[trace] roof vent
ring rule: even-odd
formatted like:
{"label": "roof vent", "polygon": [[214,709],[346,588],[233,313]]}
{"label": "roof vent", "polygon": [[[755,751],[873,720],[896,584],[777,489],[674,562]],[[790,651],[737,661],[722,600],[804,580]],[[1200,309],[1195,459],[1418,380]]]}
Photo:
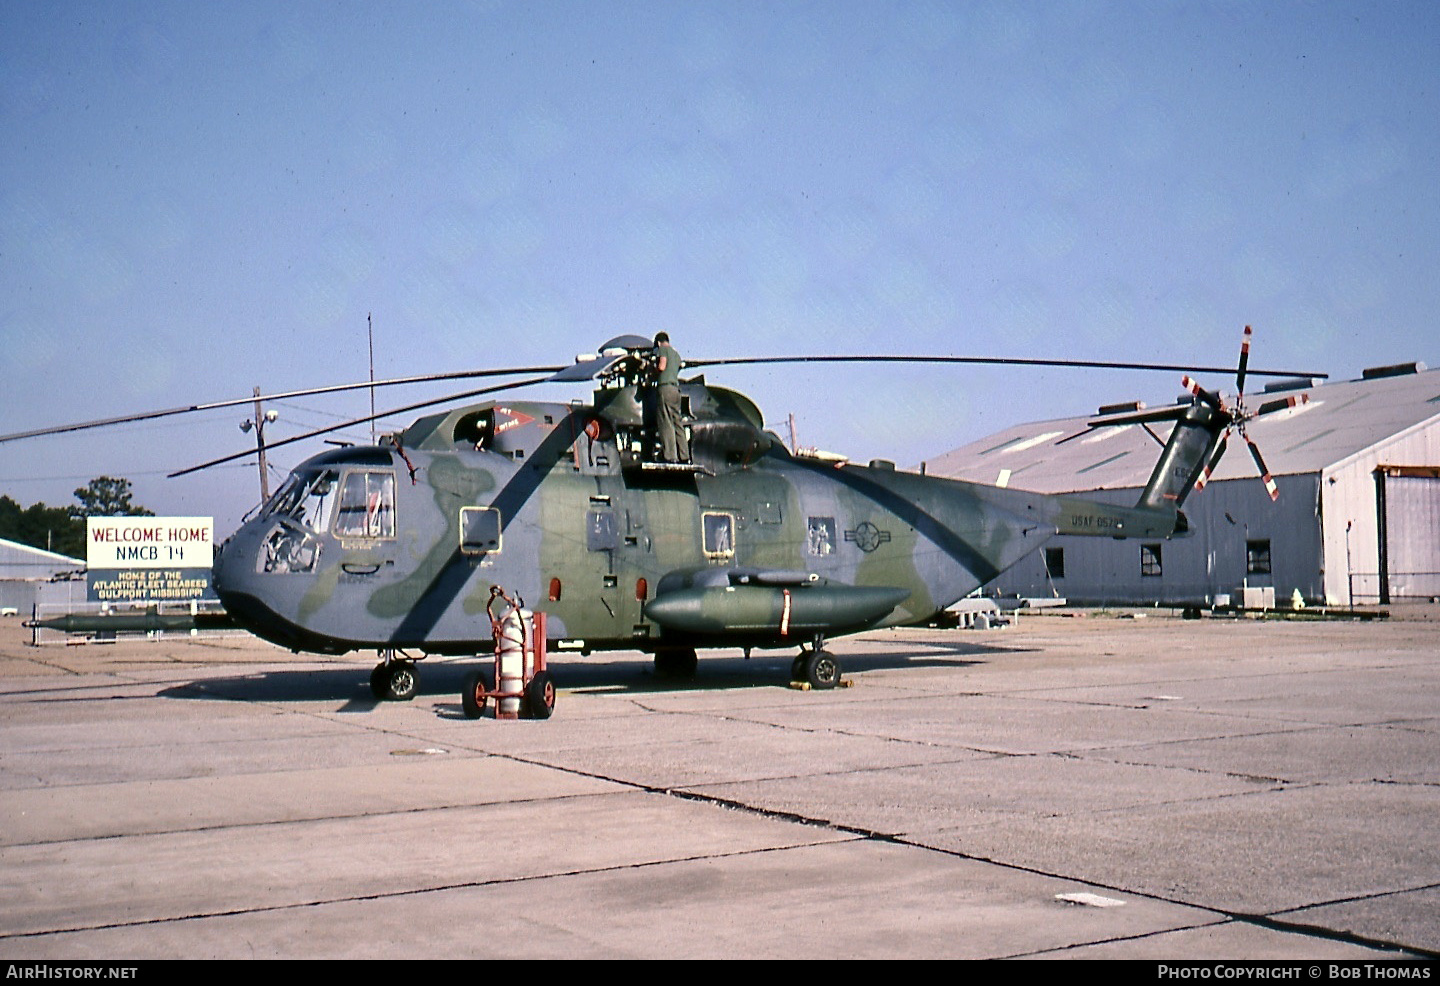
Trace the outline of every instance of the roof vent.
{"label": "roof vent", "polygon": [[1305,377],[1280,380],[1266,384],[1263,389],[1263,393],[1274,393],[1313,388],[1321,382],[1317,378]]}
{"label": "roof vent", "polygon": [[1133,401],[1104,405],[1098,408],[1097,415],[1104,416],[1114,414],[1134,412],[1146,409],[1146,405],[1143,401],[1135,400]]}
{"label": "roof vent", "polygon": [[1412,362],[1378,367],[1367,368],[1362,371],[1362,379],[1367,380],[1416,374],[1425,370],[1425,364],[1421,362]]}

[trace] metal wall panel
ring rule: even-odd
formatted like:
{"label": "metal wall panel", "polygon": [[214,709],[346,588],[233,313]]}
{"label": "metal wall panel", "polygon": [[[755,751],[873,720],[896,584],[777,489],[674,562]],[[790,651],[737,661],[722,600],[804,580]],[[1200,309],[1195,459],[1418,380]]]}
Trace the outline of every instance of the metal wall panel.
{"label": "metal wall panel", "polygon": [[1382,467],[1380,480],[1383,484],[1383,525],[1386,547],[1383,566],[1385,602],[1440,597],[1440,476],[1386,474]]}
{"label": "metal wall panel", "polygon": [[[1325,547],[1325,595],[1331,603],[1341,605],[1377,604],[1385,594],[1381,576],[1381,542],[1375,469],[1381,465],[1440,466],[1440,423],[1432,421],[1356,454],[1327,470],[1322,485]],[[1432,530],[1428,539],[1440,540]]]}
{"label": "metal wall panel", "polygon": [[[1053,537],[1046,546],[1064,550],[1065,578],[1049,578],[1041,550],[997,578],[989,588],[1002,594],[1040,597],[1059,596],[1083,604],[1212,604],[1218,596],[1231,595],[1237,603],[1242,587],[1274,587],[1276,600],[1287,604],[1296,588],[1308,604],[1323,598],[1322,542],[1318,504],[1320,478],[1316,475],[1276,477],[1282,494],[1278,503],[1272,502],[1258,479],[1213,482],[1184,505],[1193,533],[1188,537],[1151,541],[1071,537]],[[1248,541],[1270,541],[1271,573],[1247,574],[1247,545]],[[1146,575],[1142,569],[1142,544],[1160,545],[1160,575]],[[1140,493],[1137,489],[1086,494],[1099,501],[1133,504]]]}

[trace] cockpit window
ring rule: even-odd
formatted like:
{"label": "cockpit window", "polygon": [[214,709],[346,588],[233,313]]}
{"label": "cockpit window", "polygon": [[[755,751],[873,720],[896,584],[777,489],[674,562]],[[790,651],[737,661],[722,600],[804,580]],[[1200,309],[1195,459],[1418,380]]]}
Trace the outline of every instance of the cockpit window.
{"label": "cockpit window", "polygon": [[345,475],[339,499],[338,511],[335,519],[334,532],[338,537],[361,538],[393,538],[395,534],[395,475],[389,471],[351,471]]}
{"label": "cockpit window", "polygon": [[333,513],[338,475],[333,469],[315,473],[293,474],[271,500],[263,516],[283,515],[316,532],[324,532],[329,525]]}
{"label": "cockpit window", "polygon": [[321,554],[322,544],[318,537],[281,523],[276,526],[265,539],[263,551],[257,559],[257,571],[263,574],[289,574],[313,572]]}

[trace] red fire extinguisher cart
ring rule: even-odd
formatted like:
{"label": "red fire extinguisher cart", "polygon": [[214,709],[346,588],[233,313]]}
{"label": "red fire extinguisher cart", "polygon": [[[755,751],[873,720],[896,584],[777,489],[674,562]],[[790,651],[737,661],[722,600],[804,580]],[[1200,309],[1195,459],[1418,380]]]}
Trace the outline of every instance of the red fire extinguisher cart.
{"label": "red fire extinguisher cart", "polygon": [[[546,666],[546,642],[545,613],[526,610],[522,600],[513,599],[499,586],[492,586],[487,610],[495,643],[495,658],[492,677],[487,688],[487,676],[479,670],[467,675],[461,694],[462,707],[467,718],[481,718],[489,699],[496,700],[495,719],[548,719],[553,712],[556,694],[553,679]],[[503,601],[504,607],[497,618],[494,610],[497,599]]]}

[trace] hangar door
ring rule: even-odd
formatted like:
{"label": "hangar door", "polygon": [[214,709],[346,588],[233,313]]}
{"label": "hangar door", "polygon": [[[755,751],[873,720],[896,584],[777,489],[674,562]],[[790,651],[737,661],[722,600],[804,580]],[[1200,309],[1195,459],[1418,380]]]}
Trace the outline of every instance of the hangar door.
{"label": "hangar door", "polygon": [[1380,528],[1380,588],[1382,605],[1401,599],[1440,598],[1440,467],[1381,466],[1376,469],[1378,517]]}

